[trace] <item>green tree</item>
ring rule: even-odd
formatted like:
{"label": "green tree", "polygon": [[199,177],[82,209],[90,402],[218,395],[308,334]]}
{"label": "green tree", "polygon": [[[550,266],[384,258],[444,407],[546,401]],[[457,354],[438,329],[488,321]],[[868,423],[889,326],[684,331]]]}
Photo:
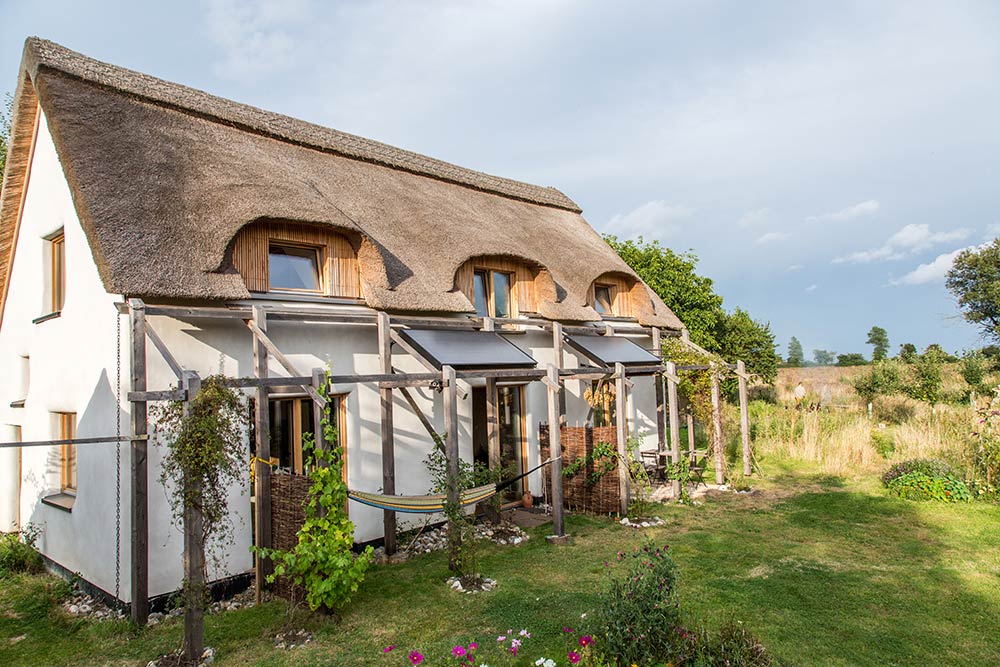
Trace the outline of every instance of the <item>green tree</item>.
{"label": "green tree", "polygon": [[792,336],[788,345],[788,353],[787,362],[788,366],[797,367],[802,366],[804,362],[804,355],[802,346],[800,342],[796,337]]}
{"label": "green tree", "polygon": [[730,314],[724,313],[720,319],[716,336],[720,346],[719,353],[726,359],[744,361],[748,372],[766,383],[772,383],[777,374],[777,366],[780,359],[775,351],[775,340],[768,324],[755,321],[746,311],[737,308]]}
{"label": "green tree", "polygon": [[877,397],[890,395],[899,391],[902,386],[902,372],[898,362],[890,360],[879,360],[873,364],[871,368],[856,377],[852,383],[855,390],[864,401],[869,404]]}
{"label": "green tree", "polygon": [[812,354],[817,365],[824,366],[834,365],[836,359],[836,352],[820,349],[814,349]]}
{"label": "green tree", "polygon": [[946,277],[946,286],[955,296],[965,319],[979,326],[983,333],[992,340],[1000,342],[1000,237],[984,247],[964,250],[954,259],[953,264]]}
{"label": "green tree", "polygon": [[917,347],[912,343],[905,343],[900,345],[900,350],[898,356],[900,360],[909,363],[915,359],[917,355]]}
{"label": "green tree", "polygon": [[717,336],[724,313],[722,306],[722,298],[714,292],[712,280],[696,274],[697,256],[690,252],[678,254],[654,241],[646,243],[641,237],[637,240],[619,240],[614,236],[605,236],[606,240],[622,258],[650,287],[681,320],[688,329],[694,342],[713,352],[720,351]]}
{"label": "green tree", "polygon": [[932,343],[926,347],[922,355],[920,356],[930,358],[938,363],[950,363],[958,361],[957,357],[945,351],[940,344]]}
{"label": "green tree", "polygon": [[942,357],[936,354],[930,354],[926,353],[916,358],[910,366],[911,378],[905,392],[912,398],[926,402],[932,405],[939,401],[942,384],[941,366],[943,361]]}
{"label": "green tree", "polygon": [[880,361],[886,359],[889,348],[889,339],[886,330],[877,326],[873,326],[868,333],[866,343],[874,346],[873,347],[872,361]]}
{"label": "green tree", "polygon": [[849,353],[837,355],[837,366],[856,366],[865,365],[868,363],[862,354],[858,353]]}
{"label": "green tree", "polygon": [[960,372],[964,380],[968,384],[972,391],[983,393],[986,389],[985,384],[988,362],[986,356],[980,351],[966,351],[961,358]]}

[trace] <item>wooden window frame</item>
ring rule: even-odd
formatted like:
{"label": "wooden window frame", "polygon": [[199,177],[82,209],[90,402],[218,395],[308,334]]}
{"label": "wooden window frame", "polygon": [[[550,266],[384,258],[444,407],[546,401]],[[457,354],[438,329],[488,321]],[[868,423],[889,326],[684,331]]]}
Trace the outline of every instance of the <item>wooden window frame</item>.
{"label": "wooden window frame", "polygon": [[614,285],[606,283],[595,282],[593,289],[594,296],[593,303],[594,310],[597,310],[598,299],[597,296],[598,290],[605,289],[608,291],[608,301],[609,305],[608,312],[602,314],[598,309],[598,313],[603,316],[608,316],[617,317],[619,310],[617,306],[618,296],[618,288]]}
{"label": "wooden window frame", "polygon": [[[507,278],[507,306],[508,312],[504,317],[512,317],[515,310],[513,301],[516,297],[515,289],[516,273],[487,267],[475,267],[473,271],[473,282],[477,274],[484,276],[484,284],[486,287],[487,316],[492,317],[497,317],[496,312],[496,293],[494,279],[495,274],[504,274]],[[473,301],[474,297],[474,281],[473,283]]]}
{"label": "wooden window frame", "polygon": [[[60,448],[60,491],[65,494],[76,496],[78,488],[78,466],[76,444],[62,444]],[[59,420],[59,440],[76,439],[77,414],[61,412],[56,414]]]}
{"label": "wooden window frame", "polygon": [[[304,431],[312,432],[313,424],[306,425],[302,423],[302,403],[306,401],[312,402],[312,398],[306,395],[272,395],[269,403],[288,402],[293,402],[291,413],[292,418],[291,431],[291,468],[294,475],[303,475],[307,473],[304,464],[304,455],[302,447]],[[343,459],[342,476],[346,484],[347,478],[347,453],[345,429],[347,394],[332,394],[327,400],[336,400],[338,404],[338,441],[343,451]],[[314,405],[313,410],[319,409]]]}
{"label": "wooden window frame", "polygon": [[47,238],[49,257],[49,313],[60,313],[65,305],[67,280],[66,271],[66,255],[65,234],[64,229]]}
{"label": "wooden window frame", "polygon": [[[283,293],[317,295],[323,295],[327,293],[327,284],[325,248],[319,245],[290,241],[286,241],[276,237],[269,237],[267,242],[268,280],[268,293]],[[316,290],[282,287],[275,287],[271,286],[270,263],[271,251],[273,247],[277,247],[312,251],[315,255],[315,268],[318,286]]]}

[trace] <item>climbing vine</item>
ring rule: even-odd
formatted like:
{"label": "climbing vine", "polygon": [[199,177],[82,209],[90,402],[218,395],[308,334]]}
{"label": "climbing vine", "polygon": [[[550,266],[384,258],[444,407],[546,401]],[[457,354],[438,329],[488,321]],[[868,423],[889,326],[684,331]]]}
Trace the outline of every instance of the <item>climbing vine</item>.
{"label": "climbing vine", "polygon": [[[185,508],[198,508],[202,513],[205,541],[214,536],[217,547],[232,542],[230,514],[228,510],[228,496],[233,484],[243,484],[245,472],[247,412],[245,398],[240,392],[225,385],[222,376],[210,376],[202,380],[200,390],[188,404],[178,401],[151,408],[150,413],[155,425],[156,443],[166,447],[159,479],[165,488],[174,490],[168,497],[174,523],[181,526]],[[218,560],[221,554],[217,548],[210,553]]]}
{"label": "climbing vine", "polygon": [[[344,606],[358,589],[372,560],[373,551],[370,545],[359,554],[353,553],[354,525],[348,517],[346,507],[348,496],[347,486],[343,479],[343,451],[336,428],[331,425],[330,404],[328,402],[321,421],[324,438],[324,448],[316,447],[312,434],[303,434],[303,451],[311,484],[305,506],[305,520],[298,534],[297,544],[289,551],[267,548],[252,548],[259,557],[271,559],[274,564],[274,572],[266,578],[270,584],[279,576],[287,576],[306,591],[306,601],[311,609],[334,609]],[[327,395],[325,386],[321,394]]]}
{"label": "climbing vine", "polygon": [[572,462],[563,468],[563,477],[571,478],[588,468],[592,467],[585,480],[585,485],[589,487],[595,486],[605,475],[616,470],[618,466],[619,457],[615,448],[607,442],[599,441],[589,453],[585,456],[578,457]]}
{"label": "climbing vine", "polygon": [[704,354],[690,348],[677,338],[668,338],[662,343],[663,357],[679,366],[715,364],[715,369],[678,371],[680,382],[678,386],[679,392],[685,396],[692,407],[696,419],[703,423],[710,423],[712,416],[711,398],[713,373],[719,374],[720,379],[728,367],[724,359],[714,354]]}

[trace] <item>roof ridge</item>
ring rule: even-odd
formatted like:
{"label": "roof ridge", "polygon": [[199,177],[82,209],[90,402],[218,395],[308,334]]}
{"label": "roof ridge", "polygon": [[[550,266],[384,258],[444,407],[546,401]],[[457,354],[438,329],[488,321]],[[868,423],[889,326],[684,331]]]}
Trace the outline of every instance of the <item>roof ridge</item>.
{"label": "roof ridge", "polygon": [[40,69],[46,68],[155,103],[283,141],[441,180],[502,196],[579,213],[581,209],[574,201],[556,188],[540,186],[488,174],[369,139],[227,99],[187,86],[91,58],[51,41],[36,37],[30,37],[25,40],[24,60],[33,78]]}

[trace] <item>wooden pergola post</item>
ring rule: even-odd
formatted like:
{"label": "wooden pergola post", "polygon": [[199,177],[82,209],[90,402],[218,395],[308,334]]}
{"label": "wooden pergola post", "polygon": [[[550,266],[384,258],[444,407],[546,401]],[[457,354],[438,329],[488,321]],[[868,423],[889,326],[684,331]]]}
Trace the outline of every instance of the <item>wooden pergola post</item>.
{"label": "wooden pergola post", "polygon": [[[564,366],[564,356],[563,325],[558,322],[552,322],[552,329],[554,362],[557,369],[562,369]],[[565,422],[566,404],[565,387],[560,383],[558,397],[558,426],[562,426]]]}
{"label": "wooden pergola post", "polygon": [[[497,470],[501,467],[500,454],[500,436],[498,394],[496,378],[489,377],[485,379],[488,458],[488,465],[491,470]],[[482,331],[495,331],[495,324],[491,317],[484,317]],[[501,517],[499,512],[494,511],[494,505],[490,504],[489,517],[494,524],[500,524]]]}
{"label": "wooden pergola post", "polygon": [[740,420],[742,452],[743,472],[744,476],[749,476],[752,471],[751,451],[749,427],[747,375],[745,365],[742,360],[738,360],[736,371],[738,377]]}
{"label": "wooden pergola post", "polygon": [[553,460],[551,466],[552,507],[553,511],[553,534],[557,537],[565,536],[562,479],[562,460],[561,431],[559,411],[559,395],[561,387],[558,368],[553,364],[549,364],[548,369],[547,382],[550,456]]}
{"label": "wooden pergola post", "polygon": [[712,426],[712,439],[714,455],[716,484],[722,485],[725,480],[724,472],[725,468],[724,451],[722,428],[721,397],[720,381],[717,372],[716,366],[714,362],[710,363],[711,382]]}
{"label": "wooden pergola post", "polygon": [[[654,375],[657,437],[657,451],[658,457],[662,456],[666,451],[666,443],[667,441],[665,423],[666,419],[664,400],[664,377],[660,374]],[[662,354],[661,333],[659,327],[652,327],[653,354],[662,359]]]}
{"label": "wooden pergola post", "polygon": [[689,461],[692,466],[696,464],[697,460],[696,449],[696,438],[694,416],[690,411],[685,414],[686,421],[688,445]]}
{"label": "wooden pergola post", "polygon": [[628,437],[627,418],[627,384],[625,366],[620,362],[615,364],[616,404],[616,423],[617,447],[619,462],[618,470],[619,478],[620,512],[623,516],[627,514],[630,501],[630,489],[628,463],[628,450],[627,441]]}
{"label": "wooden pergola post", "polygon": [[[197,504],[185,502],[183,512],[185,589],[184,635],[184,654],[186,659],[194,664],[201,659],[204,648],[205,561],[204,517],[201,508]],[[201,380],[195,372],[185,372],[182,384],[187,396],[184,406],[185,417],[190,415],[192,403],[201,389]],[[202,491],[201,480],[197,478],[189,478],[185,475],[182,483],[186,487],[185,494],[188,498],[199,498]]]}
{"label": "wooden pergola post", "polygon": [[[323,419],[325,415],[325,405],[321,405],[314,401],[313,408],[313,432],[314,446],[319,450],[325,450],[327,446],[323,429]],[[325,371],[321,368],[314,368],[312,372],[312,386],[315,391],[321,395],[324,394],[323,388],[325,379]]]}
{"label": "wooden pergola post", "polygon": [[[380,387],[381,424],[382,492],[387,495],[395,495],[395,469],[392,388]],[[377,318],[380,371],[385,374],[392,373],[391,347],[392,343],[390,321],[388,313],[380,311]],[[383,522],[384,544],[386,555],[392,555],[397,551],[396,536],[396,513],[390,510],[383,510]]]}
{"label": "wooden pergola post", "polygon": [[[445,442],[448,481],[447,490],[447,499],[452,508],[458,508],[460,499],[459,476],[458,408],[457,381],[455,370],[452,366],[444,365],[442,369],[442,375],[444,384],[443,405],[446,437]],[[456,571],[459,567],[458,560],[462,537],[454,522],[449,522],[449,569]]]}
{"label": "wooden pergola post", "polygon": [[[271,517],[271,484],[269,410],[269,393],[266,386],[258,386],[256,391],[255,410],[255,447],[256,451],[255,482],[255,545],[262,548],[270,548],[272,544]],[[265,379],[268,375],[268,352],[262,341],[258,337],[253,338],[254,378]],[[255,570],[256,602],[260,604],[262,591],[271,568],[270,561],[258,556]],[[259,330],[266,333],[267,329],[267,313],[261,306],[252,306],[252,321]]]}
{"label": "wooden pergola post", "polygon": [[[669,414],[669,427],[672,464],[678,465],[681,459],[679,425],[678,380],[676,364],[669,360],[666,364],[666,371],[663,377],[667,384],[667,395]],[[681,479],[673,479],[672,488],[675,500],[681,498]]]}
{"label": "wooden pergola post", "polygon": [[[132,434],[137,438],[131,441],[130,455],[131,462],[130,479],[131,494],[130,515],[131,547],[131,581],[130,585],[131,605],[131,621],[140,627],[146,624],[148,617],[148,471],[146,436],[148,432],[147,403],[145,399],[131,401],[131,420]],[[138,299],[129,299],[129,308],[131,339],[130,354],[131,392],[145,392],[147,388],[146,363],[146,319],[144,303]]]}

